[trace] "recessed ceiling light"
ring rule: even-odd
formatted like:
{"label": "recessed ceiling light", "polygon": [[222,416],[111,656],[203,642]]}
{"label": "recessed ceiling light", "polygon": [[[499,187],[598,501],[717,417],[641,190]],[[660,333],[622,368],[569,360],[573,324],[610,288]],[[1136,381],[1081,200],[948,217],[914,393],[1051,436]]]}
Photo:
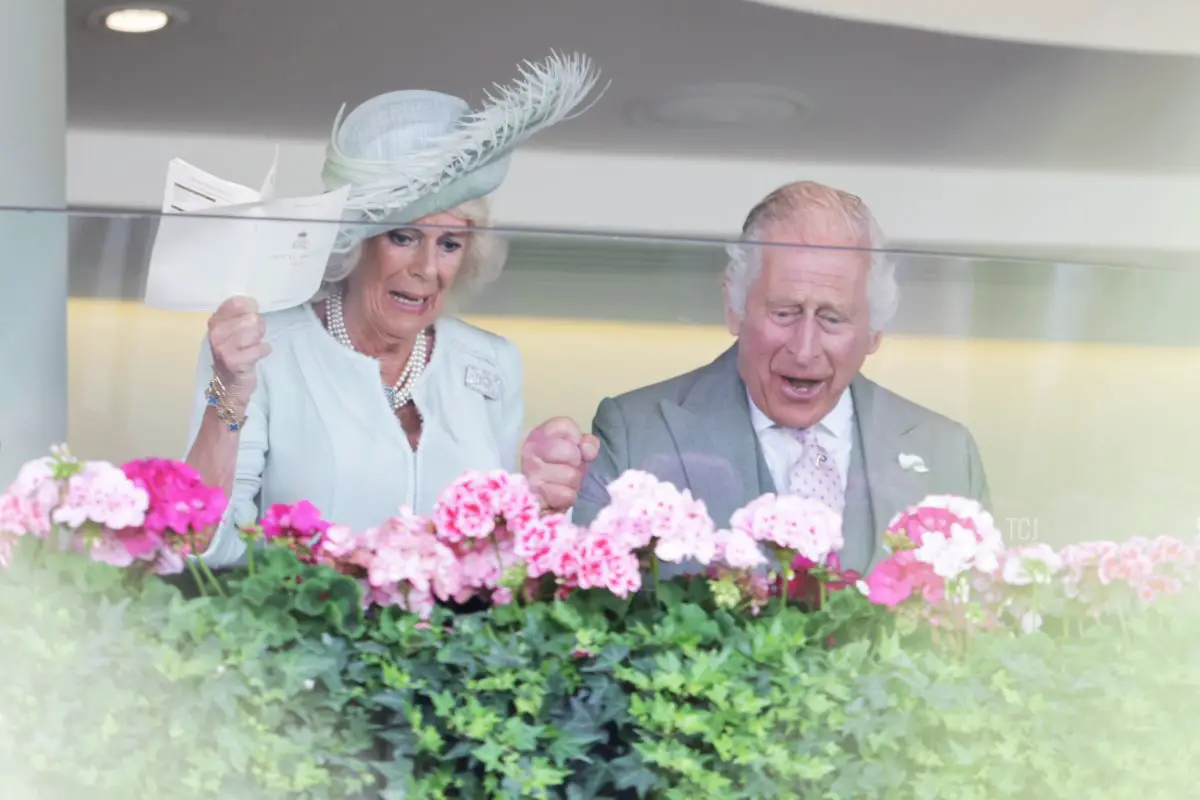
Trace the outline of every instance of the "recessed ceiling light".
{"label": "recessed ceiling light", "polygon": [[163,11],[156,9],[132,8],[110,12],[105,18],[106,27],[117,32],[132,33],[143,33],[156,31],[166,27],[170,20],[169,16]]}
{"label": "recessed ceiling light", "polygon": [[133,6],[111,6],[95,10],[88,18],[89,27],[102,28],[115,32],[136,34],[156,32],[170,26],[178,25],[187,21],[186,13],[175,7],[150,3]]}
{"label": "recessed ceiling light", "polygon": [[635,101],[628,109],[628,117],[634,125],[673,128],[710,128],[778,126],[795,123],[808,112],[807,100],[786,88],[749,84],[715,83],[689,87],[673,94],[655,99]]}

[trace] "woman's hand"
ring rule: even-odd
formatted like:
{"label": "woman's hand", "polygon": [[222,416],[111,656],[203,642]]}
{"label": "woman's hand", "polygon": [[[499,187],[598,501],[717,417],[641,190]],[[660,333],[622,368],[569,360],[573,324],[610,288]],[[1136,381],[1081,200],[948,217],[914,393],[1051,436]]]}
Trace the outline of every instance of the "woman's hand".
{"label": "woman's hand", "polygon": [[246,407],[256,387],[256,363],[270,352],[270,346],[264,341],[265,323],[259,315],[256,301],[247,297],[234,297],[225,301],[208,320],[208,340],[213,356],[215,373],[225,387],[227,402],[236,403],[242,410]]}

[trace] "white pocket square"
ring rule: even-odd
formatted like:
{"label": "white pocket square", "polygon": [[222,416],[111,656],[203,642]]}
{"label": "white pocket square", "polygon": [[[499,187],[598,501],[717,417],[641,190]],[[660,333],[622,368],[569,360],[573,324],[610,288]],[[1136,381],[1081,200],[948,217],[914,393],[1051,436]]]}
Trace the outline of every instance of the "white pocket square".
{"label": "white pocket square", "polygon": [[913,454],[909,454],[901,453],[898,458],[899,464],[902,469],[914,471],[920,473],[924,473],[928,472],[928,468],[921,457]]}

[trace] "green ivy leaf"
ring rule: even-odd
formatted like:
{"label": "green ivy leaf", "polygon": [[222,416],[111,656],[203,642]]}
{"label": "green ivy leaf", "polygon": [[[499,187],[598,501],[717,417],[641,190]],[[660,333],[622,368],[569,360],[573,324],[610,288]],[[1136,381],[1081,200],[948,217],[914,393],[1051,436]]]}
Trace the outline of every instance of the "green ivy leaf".
{"label": "green ivy leaf", "polygon": [[641,756],[636,752],[631,752],[626,755],[614,760],[612,764],[612,770],[615,776],[614,786],[620,790],[633,790],[639,798],[644,798],[653,790],[662,786],[663,782],[658,775],[644,763]]}

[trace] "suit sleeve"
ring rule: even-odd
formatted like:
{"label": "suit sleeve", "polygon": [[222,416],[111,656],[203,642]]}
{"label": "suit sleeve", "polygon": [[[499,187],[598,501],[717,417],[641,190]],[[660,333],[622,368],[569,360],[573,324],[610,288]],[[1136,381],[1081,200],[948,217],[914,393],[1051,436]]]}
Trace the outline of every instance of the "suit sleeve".
{"label": "suit sleeve", "polygon": [[610,501],[606,486],[628,469],[629,459],[627,429],[622,411],[616,402],[610,398],[605,398],[601,403],[593,419],[592,432],[599,440],[600,446],[599,452],[584,478],[571,518],[575,524],[588,525]]}
{"label": "suit sleeve", "polygon": [[970,431],[965,431],[968,455],[968,473],[970,493],[971,497],[981,503],[984,508],[991,511],[991,505],[990,492],[979,449]]}

